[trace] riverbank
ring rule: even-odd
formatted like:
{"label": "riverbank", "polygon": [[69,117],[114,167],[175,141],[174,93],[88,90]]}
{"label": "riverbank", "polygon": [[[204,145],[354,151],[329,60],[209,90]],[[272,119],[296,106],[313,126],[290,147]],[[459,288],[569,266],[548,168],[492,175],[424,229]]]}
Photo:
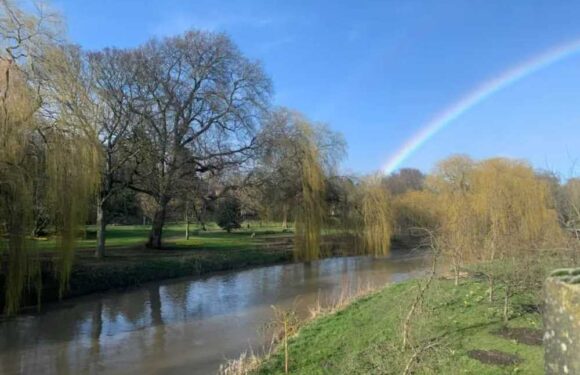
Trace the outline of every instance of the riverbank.
{"label": "riverbank", "polygon": [[[323,316],[304,326],[288,343],[289,371],[293,374],[365,374],[372,373],[381,374],[406,373],[428,373],[505,374],[510,373],[543,374],[543,356],[541,324],[541,315],[534,304],[534,298],[529,295],[518,295],[513,298],[511,318],[506,326],[502,322],[502,301],[487,302],[487,283],[473,279],[462,280],[456,288],[450,280],[437,279],[433,281],[421,310],[410,322],[410,348],[402,349],[402,324],[416,296],[421,280],[414,280],[392,285],[376,293],[358,300],[334,314]],[[284,350],[278,350],[261,364],[258,374],[284,374]]]}
{"label": "riverbank", "polygon": [[[111,226],[108,231],[107,256],[102,259],[97,259],[93,256],[95,241],[88,230],[89,238],[80,241],[70,279],[69,288],[62,298],[75,297],[103,291],[136,287],[148,282],[188,276],[196,276],[215,272],[288,262],[292,261],[292,234],[284,232],[280,226],[270,225],[249,227],[230,233],[211,226],[204,232],[192,226],[190,239],[185,240],[184,235],[184,227],[180,225],[169,225],[165,232],[166,238],[163,249],[148,249],[144,246],[149,226]],[[42,303],[59,301],[58,286],[52,267],[56,242],[48,240],[38,240],[35,245],[40,254],[43,272],[43,280]],[[24,310],[35,310],[36,298],[32,293],[26,297]],[[4,301],[4,297],[0,295],[0,309]],[[0,275],[0,284],[4,283],[2,275]]]}
{"label": "riverbank", "polygon": [[[111,290],[120,290],[136,287],[148,282],[191,276],[198,276],[221,271],[240,270],[252,267],[293,262],[293,233],[277,223],[245,223],[241,229],[228,233],[210,222],[205,230],[191,224],[189,239],[185,239],[185,226],[181,224],[169,224],[164,230],[164,249],[147,249],[145,244],[150,227],[146,225],[118,226],[110,226],[107,231],[107,244],[106,257],[99,259],[94,258],[94,250],[96,243],[94,230],[92,226],[87,227],[87,235],[79,241],[70,278],[69,287],[61,299],[81,296]],[[54,272],[55,251],[57,244],[54,240],[39,239],[34,241],[34,246],[40,255],[43,277],[42,304],[59,301],[58,285]],[[352,238],[343,236],[331,230],[324,233],[323,238],[324,252],[329,256],[353,255]],[[37,299],[32,291],[26,296],[22,311],[35,311]],[[397,239],[393,242],[400,248],[411,248],[412,239]],[[4,275],[0,273],[0,290],[3,291]],[[3,310],[4,296],[0,292],[0,311]]]}

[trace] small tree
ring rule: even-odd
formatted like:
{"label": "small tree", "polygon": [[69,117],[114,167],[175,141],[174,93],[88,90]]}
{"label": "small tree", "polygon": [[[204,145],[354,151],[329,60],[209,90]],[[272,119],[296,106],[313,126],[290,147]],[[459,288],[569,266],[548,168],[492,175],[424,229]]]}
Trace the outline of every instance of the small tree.
{"label": "small tree", "polygon": [[480,230],[477,226],[478,218],[472,206],[473,200],[472,194],[473,186],[473,170],[476,164],[470,158],[464,155],[456,155],[439,162],[433,175],[429,176],[428,185],[437,195],[437,205],[439,228],[438,232],[439,236],[438,240],[442,247],[442,255],[450,260],[455,279],[455,285],[458,285],[460,269],[464,264],[472,261],[471,257],[480,257],[482,251],[481,244],[477,242]]}
{"label": "small tree", "polygon": [[217,224],[223,229],[230,233],[232,229],[237,229],[241,227],[242,218],[241,211],[241,207],[240,203],[237,199],[232,197],[229,197],[224,199],[218,207],[217,218]]}

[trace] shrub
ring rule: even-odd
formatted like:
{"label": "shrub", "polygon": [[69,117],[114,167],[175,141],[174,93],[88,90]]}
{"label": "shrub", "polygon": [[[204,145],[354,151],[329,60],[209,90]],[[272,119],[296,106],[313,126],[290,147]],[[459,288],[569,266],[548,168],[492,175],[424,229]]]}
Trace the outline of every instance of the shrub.
{"label": "shrub", "polygon": [[229,197],[229,198],[224,199],[218,207],[217,218],[217,224],[223,229],[230,233],[232,229],[237,229],[241,228],[242,216],[241,211],[241,207],[240,203],[237,199]]}

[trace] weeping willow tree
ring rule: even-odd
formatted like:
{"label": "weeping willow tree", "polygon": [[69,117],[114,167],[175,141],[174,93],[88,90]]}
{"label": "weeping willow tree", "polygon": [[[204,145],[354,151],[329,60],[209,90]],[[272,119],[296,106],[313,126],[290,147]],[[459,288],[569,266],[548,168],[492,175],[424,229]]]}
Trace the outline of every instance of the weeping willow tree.
{"label": "weeping willow tree", "polygon": [[89,202],[94,198],[100,182],[100,151],[96,146],[90,136],[81,134],[71,136],[63,133],[63,129],[56,129],[47,137],[46,154],[47,196],[49,209],[57,236],[57,247],[58,251],[56,268],[60,295],[66,290],[73,264],[75,243],[83,229],[83,225],[87,220],[87,214],[89,210]]}
{"label": "weeping willow tree", "polygon": [[43,130],[46,150],[46,174],[48,179],[47,200],[58,236],[58,246],[60,250],[57,270],[61,295],[66,288],[72,265],[75,241],[78,237],[80,226],[86,222],[90,203],[95,197],[101,183],[102,159],[102,150],[97,135],[95,119],[100,118],[99,112],[103,109],[97,105],[92,94],[91,80],[79,48],[66,45],[59,45],[47,49],[44,54],[46,82],[43,94],[45,105],[49,107],[57,114],[51,118],[48,127]]}
{"label": "weeping willow tree", "polygon": [[381,255],[387,255],[390,249],[391,237],[393,231],[391,199],[388,191],[382,184],[379,176],[371,176],[362,181],[360,188],[361,196],[360,211],[362,218],[362,224],[360,227],[362,240],[364,245],[363,249],[366,254]]}
{"label": "weeping willow tree", "polygon": [[377,174],[363,178],[355,183],[349,180],[341,187],[343,196],[339,198],[339,204],[334,207],[337,212],[335,216],[340,221],[340,225],[336,227],[345,236],[344,240],[351,240],[352,249],[356,254],[381,256],[389,254],[393,229],[393,204],[391,194],[384,184],[381,176]]}
{"label": "weeping willow tree", "polygon": [[20,296],[26,285],[39,287],[40,279],[40,273],[37,260],[31,258],[31,250],[26,241],[28,230],[32,225],[33,217],[32,213],[34,184],[37,183],[38,168],[37,161],[42,157],[37,153],[32,135],[36,126],[34,119],[34,114],[37,108],[37,103],[31,99],[29,90],[23,83],[23,78],[13,66],[5,61],[0,64],[2,69],[1,82],[2,87],[0,119],[0,214],[3,226],[2,230],[4,238],[0,240],[0,245],[5,263],[6,311],[13,312],[18,306]]}
{"label": "weeping willow tree", "polygon": [[556,211],[553,209],[548,184],[537,177],[529,166],[521,162],[498,158],[484,161],[478,164],[473,173],[472,209],[479,218],[478,229],[482,235],[481,240],[483,247],[488,250],[487,255],[489,260],[513,255],[519,251],[529,251],[540,247],[548,240],[554,240],[560,231],[558,227]]}
{"label": "weeping willow tree", "polygon": [[309,124],[305,122],[301,122],[298,127],[301,134],[300,144],[298,145],[300,158],[299,162],[300,166],[300,175],[302,191],[300,202],[297,212],[296,219],[295,242],[295,256],[298,260],[307,261],[318,260],[321,256],[321,234],[325,212],[324,203],[324,198],[325,186],[323,169],[321,164],[319,151],[313,136],[313,131]]}
{"label": "weeping willow tree", "polygon": [[435,232],[440,224],[440,219],[441,215],[438,214],[437,196],[433,191],[427,190],[419,191],[408,191],[393,197],[393,221],[395,225],[395,233],[403,235],[411,235],[418,232],[418,229],[425,229],[431,232]]}
{"label": "weeping willow tree", "polygon": [[553,247],[559,240],[561,233],[547,183],[537,177],[531,167],[521,162],[499,158],[482,161],[473,169],[471,200],[472,210],[477,219],[476,231],[479,235],[478,242],[482,253],[480,257],[486,262],[490,291],[490,299],[493,299],[494,281],[497,277],[505,283],[505,308],[504,315],[507,320],[507,306],[510,290],[517,285],[530,285],[533,281],[532,268],[535,262],[541,262],[541,249],[546,246]]}
{"label": "weeping willow tree", "polygon": [[62,50],[53,44],[53,33],[44,30],[47,21],[45,12],[42,17],[28,15],[7,1],[0,1],[0,26],[3,48],[0,54],[0,223],[2,266],[5,282],[5,312],[12,315],[19,309],[23,295],[33,289],[39,301],[42,284],[40,261],[29,236],[34,220],[35,191],[41,187],[44,192],[43,198],[58,241],[58,254],[55,267],[61,294],[65,291],[72,266],[74,245],[80,226],[85,222],[89,198],[95,193],[99,183],[100,157],[95,131],[89,122],[83,120],[76,108],[90,101],[78,80],[78,67],[71,67]]}
{"label": "weeping willow tree", "polygon": [[530,284],[534,275],[529,271],[534,264],[540,262],[542,247],[553,246],[559,242],[562,234],[558,224],[557,217],[547,183],[537,176],[529,165],[519,161],[497,158],[475,163],[464,157],[454,157],[441,162],[430,183],[431,188],[437,192],[440,219],[439,240],[443,247],[442,251],[451,261],[457,279],[460,267],[467,264],[473,264],[488,277],[490,301],[493,297],[495,280],[500,279],[504,282],[506,295],[506,307],[510,288],[516,285]]}

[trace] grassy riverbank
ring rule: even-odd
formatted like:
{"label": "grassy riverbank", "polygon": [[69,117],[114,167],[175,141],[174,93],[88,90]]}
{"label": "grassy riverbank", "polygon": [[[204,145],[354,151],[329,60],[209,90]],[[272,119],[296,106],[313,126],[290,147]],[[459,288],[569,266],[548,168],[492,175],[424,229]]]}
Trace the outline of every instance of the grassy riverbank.
{"label": "grassy riverbank", "polygon": [[[92,227],[87,228],[88,238],[79,241],[78,248],[70,280],[70,288],[65,297],[77,296],[106,290],[133,287],[151,281],[202,274],[207,273],[291,261],[292,257],[292,235],[283,231],[280,225],[273,224],[260,226],[256,225],[229,233],[212,225],[208,226],[208,231],[202,231],[192,225],[189,240],[184,239],[184,225],[169,225],[165,230],[164,248],[159,250],[144,248],[150,226],[110,226],[107,232],[107,256],[102,259],[94,258],[93,253],[96,242],[91,233]],[[43,279],[44,289],[42,295],[44,302],[58,300],[58,288],[52,270],[52,260],[57,243],[52,240],[36,240],[35,245],[43,261]],[[36,299],[31,294],[27,301],[31,305]],[[0,305],[5,299],[0,295]]]}
{"label": "grassy riverbank", "polygon": [[[415,373],[464,374],[543,374],[543,350],[541,344],[541,316],[533,304],[533,296],[519,295],[514,298],[511,310],[511,318],[506,327],[502,323],[502,301],[487,302],[486,283],[471,279],[462,281],[457,288],[449,280],[434,280],[419,315],[411,321],[411,338],[412,348],[401,350],[402,322],[415,298],[420,281],[410,281],[390,286],[379,292],[356,301],[338,313],[321,317],[303,327],[296,336],[289,341],[289,370],[293,374],[401,374],[410,361]],[[284,356],[281,349],[263,362],[258,374],[284,374]],[[411,361],[413,354],[417,354],[417,361]]]}

